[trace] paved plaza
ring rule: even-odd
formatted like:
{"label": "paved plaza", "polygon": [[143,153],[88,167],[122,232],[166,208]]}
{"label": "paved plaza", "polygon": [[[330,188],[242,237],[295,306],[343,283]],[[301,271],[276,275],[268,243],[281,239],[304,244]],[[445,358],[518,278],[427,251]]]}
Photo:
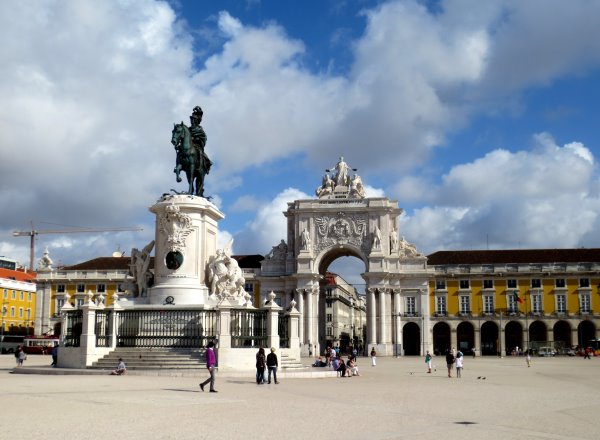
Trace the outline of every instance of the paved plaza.
{"label": "paved plaza", "polygon": [[[380,358],[376,367],[371,367],[368,358],[358,358],[362,376],[352,378],[282,379],[279,385],[256,385],[251,371],[247,377],[217,376],[217,394],[199,391],[198,382],[206,377],[147,376],[51,375],[10,374],[15,363],[13,355],[1,355],[0,360],[1,438],[54,439],[274,439],[437,439],[597,439],[600,435],[600,358],[534,358],[532,368],[527,368],[524,358],[466,358],[462,379],[447,378],[443,357],[434,358],[437,372],[428,375],[422,358]],[[47,366],[50,362],[50,356],[29,356],[25,366]]]}

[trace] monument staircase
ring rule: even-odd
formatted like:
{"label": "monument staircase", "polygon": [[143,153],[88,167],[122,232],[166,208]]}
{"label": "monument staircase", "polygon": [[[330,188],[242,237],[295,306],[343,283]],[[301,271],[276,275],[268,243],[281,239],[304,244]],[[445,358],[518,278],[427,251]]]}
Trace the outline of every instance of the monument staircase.
{"label": "monument staircase", "polygon": [[[136,370],[145,371],[156,370],[186,372],[202,371],[206,370],[205,349],[187,349],[150,348],[119,347],[92,364],[88,369],[103,370],[113,370],[118,363],[118,359],[122,358],[129,370]],[[283,351],[280,355],[280,369],[291,372],[301,370],[307,368],[300,360]]]}
{"label": "monument staircase", "polygon": [[294,371],[306,368],[301,362],[301,360],[294,357],[283,351],[280,356],[279,362],[281,370],[288,371]]}
{"label": "monument staircase", "polygon": [[155,370],[183,372],[197,372],[206,370],[205,350],[189,349],[147,348],[119,347],[94,363],[87,369],[92,369],[113,370],[118,363],[118,359],[122,358],[126,365],[128,370],[140,370],[144,371]]}

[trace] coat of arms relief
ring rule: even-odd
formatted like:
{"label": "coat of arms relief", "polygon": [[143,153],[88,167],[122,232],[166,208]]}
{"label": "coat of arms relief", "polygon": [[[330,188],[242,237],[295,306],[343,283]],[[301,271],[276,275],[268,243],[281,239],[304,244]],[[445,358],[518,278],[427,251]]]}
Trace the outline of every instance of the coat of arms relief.
{"label": "coat of arms relief", "polygon": [[316,252],[338,245],[350,244],[360,249],[366,253],[369,251],[369,244],[365,237],[367,233],[368,217],[364,214],[347,214],[340,212],[333,216],[322,216],[314,218],[317,226],[316,235],[317,239],[315,245]]}
{"label": "coat of arms relief", "polygon": [[165,234],[166,248],[171,251],[178,251],[185,255],[185,243],[187,236],[193,231],[192,222],[192,218],[187,214],[181,212],[179,206],[172,204],[166,207],[165,212],[160,214],[158,217],[159,228]]}

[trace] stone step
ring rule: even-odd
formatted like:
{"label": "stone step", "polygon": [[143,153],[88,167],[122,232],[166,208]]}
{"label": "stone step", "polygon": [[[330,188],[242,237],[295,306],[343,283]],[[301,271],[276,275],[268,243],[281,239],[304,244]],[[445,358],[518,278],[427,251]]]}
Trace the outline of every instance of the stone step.
{"label": "stone step", "polygon": [[160,349],[126,348],[122,347],[114,350],[88,367],[90,369],[112,370],[116,367],[119,358],[123,359],[129,370],[202,370],[206,368],[204,351],[188,349]]}

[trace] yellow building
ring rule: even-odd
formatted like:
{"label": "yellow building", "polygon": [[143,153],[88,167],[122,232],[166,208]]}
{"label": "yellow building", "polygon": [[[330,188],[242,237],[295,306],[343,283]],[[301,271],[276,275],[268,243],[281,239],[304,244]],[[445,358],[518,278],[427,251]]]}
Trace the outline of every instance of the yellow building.
{"label": "yellow building", "polygon": [[0,268],[0,297],[2,301],[0,331],[1,334],[15,334],[20,335],[33,334],[33,330],[36,313],[36,294],[35,273],[28,273],[18,270]]}
{"label": "yellow building", "polygon": [[458,251],[439,251],[428,256],[428,265],[435,269],[434,279],[430,280],[430,320],[433,349],[441,353],[452,346],[468,352],[474,349],[479,354],[510,354],[526,349],[536,349],[546,345],[563,351],[574,346],[587,346],[590,340],[596,338],[600,320],[600,249],[536,249],[530,250]]}
{"label": "yellow building", "polygon": [[62,308],[67,300],[76,308],[82,305],[90,292],[94,301],[103,301],[105,305],[112,305],[115,292],[120,297],[128,295],[127,288],[127,276],[129,272],[130,257],[118,256],[97,258],[79,264],[56,269],[40,270],[37,277],[38,302],[42,311],[39,321],[36,321],[36,334],[48,334],[61,335],[61,320],[60,313]]}

